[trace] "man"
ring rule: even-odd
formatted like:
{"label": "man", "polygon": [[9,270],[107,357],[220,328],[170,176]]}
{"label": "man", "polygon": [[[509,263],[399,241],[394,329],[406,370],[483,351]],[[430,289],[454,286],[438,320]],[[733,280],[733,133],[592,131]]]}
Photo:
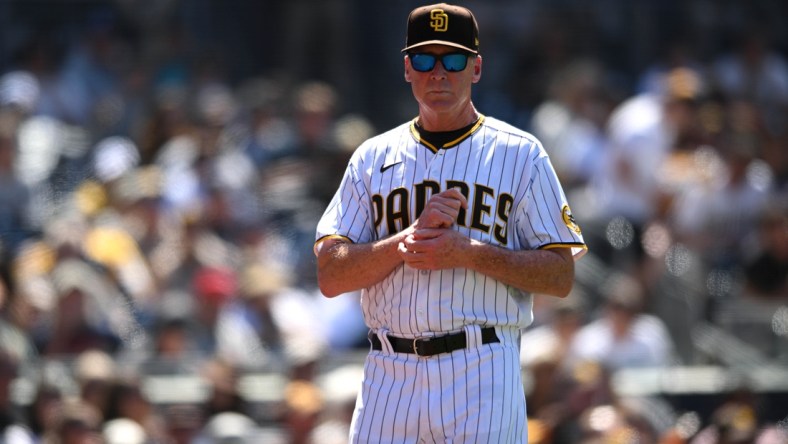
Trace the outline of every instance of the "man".
{"label": "man", "polygon": [[627,273],[620,272],[611,276],[601,289],[605,302],[604,310],[598,318],[583,326],[572,339],[568,352],[567,361],[572,365],[589,361],[599,363],[609,370],[614,371],[627,368],[664,367],[675,361],[675,348],[668,328],[660,318],[645,312],[647,297],[646,289],[638,279]]}
{"label": "man", "polygon": [[417,118],[363,143],[353,155],[338,190],[317,227],[316,255],[320,290],[329,297],[360,289],[362,309],[372,345],[351,427],[352,443],[478,442],[526,443],[525,406],[519,360],[519,332],[532,321],[531,292],[565,296],[573,285],[574,261],[586,248],[546,153],[534,137],[505,123],[477,112],[471,100],[471,87],[482,78],[482,58],[479,52],[478,26],[472,12],[462,7],[440,4],[414,9],[408,17],[403,73],[420,108]]}

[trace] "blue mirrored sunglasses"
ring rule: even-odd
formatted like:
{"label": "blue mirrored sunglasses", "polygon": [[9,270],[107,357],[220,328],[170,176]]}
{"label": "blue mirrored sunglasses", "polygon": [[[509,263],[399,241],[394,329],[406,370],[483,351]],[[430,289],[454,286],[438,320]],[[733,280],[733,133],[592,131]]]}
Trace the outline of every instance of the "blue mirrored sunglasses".
{"label": "blue mirrored sunglasses", "polygon": [[450,53],[439,55],[424,53],[412,53],[408,55],[413,69],[419,72],[429,72],[433,70],[438,60],[440,60],[444,68],[448,72],[457,72],[462,71],[466,68],[469,55],[466,53]]}

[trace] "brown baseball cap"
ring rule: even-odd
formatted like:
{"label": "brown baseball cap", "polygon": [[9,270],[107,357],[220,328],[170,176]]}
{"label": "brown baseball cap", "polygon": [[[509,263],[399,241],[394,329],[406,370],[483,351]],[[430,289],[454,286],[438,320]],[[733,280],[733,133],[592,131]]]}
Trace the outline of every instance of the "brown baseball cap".
{"label": "brown baseball cap", "polygon": [[415,9],[409,14],[407,28],[406,45],[401,52],[406,52],[421,46],[433,44],[438,44],[450,46],[465,50],[475,54],[479,52],[479,33],[477,21],[469,9],[459,6],[442,3],[433,5],[423,6]]}

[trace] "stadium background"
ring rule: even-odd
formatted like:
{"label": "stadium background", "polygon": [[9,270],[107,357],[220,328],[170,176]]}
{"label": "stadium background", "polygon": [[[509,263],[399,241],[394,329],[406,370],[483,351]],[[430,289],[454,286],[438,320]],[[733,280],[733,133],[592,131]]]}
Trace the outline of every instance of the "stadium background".
{"label": "stadium background", "polygon": [[[362,139],[415,116],[416,110],[401,72],[405,17],[420,2],[180,0],[0,0],[0,314],[0,408],[5,432],[23,424],[37,435],[66,436],[75,424],[113,439],[140,429],[154,442],[187,442],[193,436],[218,441],[237,430],[261,442],[342,442],[366,341],[353,294],[328,301],[316,294],[312,246],[314,225],[336,185],[350,152]],[[576,289],[568,304],[537,296],[533,341],[524,344],[524,368],[533,442],[698,442],[781,442],[788,430],[788,188],[788,5],[776,0],[734,0],[467,1],[480,22],[485,71],[473,95],[480,112],[507,120],[541,137],[557,168],[591,250],[577,267]],[[669,349],[661,360],[614,348],[595,360],[572,361],[574,350],[547,332],[571,315],[567,335],[578,338],[579,328],[607,318],[611,301],[631,305],[665,328],[669,336],[637,338],[639,350]],[[629,160],[649,192],[628,194],[616,155]],[[646,108],[623,107],[642,97],[660,97]],[[652,122],[671,118],[676,134]]]}

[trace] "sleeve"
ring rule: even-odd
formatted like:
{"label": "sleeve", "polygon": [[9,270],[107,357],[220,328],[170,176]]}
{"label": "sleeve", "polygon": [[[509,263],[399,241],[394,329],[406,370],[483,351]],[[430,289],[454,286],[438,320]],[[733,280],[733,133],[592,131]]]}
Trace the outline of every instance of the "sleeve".
{"label": "sleeve", "polygon": [[525,180],[529,180],[526,197],[518,209],[517,216],[518,236],[520,244],[530,249],[571,248],[573,256],[577,259],[583,255],[587,250],[580,228],[575,220],[555,171],[546,154],[542,153],[533,162]]}
{"label": "sleeve", "polygon": [[316,236],[315,247],[323,240],[330,237],[341,237],[355,243],[369,242],[373,240],[372,214],[370,198],[360,173],[359,165],[361,158],[357,151],[351,159],[345,172],[339,187],[318,223],[316,230]]}

